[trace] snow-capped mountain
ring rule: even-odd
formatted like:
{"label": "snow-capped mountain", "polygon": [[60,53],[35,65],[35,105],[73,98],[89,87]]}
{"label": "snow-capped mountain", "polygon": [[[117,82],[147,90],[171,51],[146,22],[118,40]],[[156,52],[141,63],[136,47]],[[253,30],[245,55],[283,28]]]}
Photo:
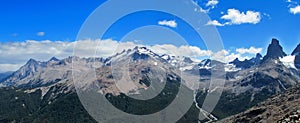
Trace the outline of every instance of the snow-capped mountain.
{"label": "snow-capped mountain", "polygon": [[[163,84],[162,81],[178,81],[182,79],[183,85],[189,87],[187,83],[199,83],[199,88],[189,88],[195,90],[206,93],[215,91],[217,89],[209,90],[208,86],[211,80],[219,80],[225,77],[226,79],[225,85],[224,90],[225,95],[231,95],[220,98],[226,101],[216,107],[221,109],[230,105],[233,98],[238,104],[252,106],[275,94],[282,92],[299,83],[299,72],[297,68],[298,63],[297,56],[300,58],[299,45],[291,55],[286,55],[280,45],[278,40],[273,39],[268,48],[267,55],[263,57],[258,53],[255,58],[243,61],[236,59],[229,63],[223,63],[215,60],[205,59],[201,61],[186,57],[179,57],[166,54],[159,55],[145,47],[136,47],[132,49],[125,50],[110,57],[106,58],[81,58],[73,56],[61,60],[54,57],[47,61],[42,62],[31,59],[23,66],[0,83],[1,87],[9,87],[13,86],[19,88],[25,89],[24,93],[30,93],[41,92],[41,98],[46,100],[50,103],[59,98],[61,94],[71,93],[75,93],[73,75],[76,76],[80,88],[84,90],[96,88],[98,93],[107,94],[118,96],[122,93],[135,95],[142,94],[144,90],[151,90],[150,82],[156,82],[156,84]],[[201,96],[194,100],[202,100]],[[244,99],[249,99],[246,105]],[[95,73],[96,77],[91,77]],[[213,72],[217,76],[212,76]],[[220,114],[216,113],[217,117]]]}
{"label": "snow-capped mountain", "polygon": [[[70,77],[72,69],[72,62],[76,64],[76,68],[84,70],[91,70],[97,67],[117,65],[118,66],[130,63],[138,63],[146,61],[155,66],[159,65],[169,65],[169,67],[173,67],[180,70],[193,75],[207,76],[211,75],[211,69],[225,69],[226,72],[236,72],[241,73],[238,71],[252,71],[252,67],[258,66],[261,67],[262,57],[259,53],[253,58],[249,60],[241,61],[237,59],[229,63],[224,63],[214,60],[206,59],[199,62],[195,61],[188,57],[183,57],[173,56],[165,54],[163,55],[159,55],[150,50],[145,47],[136,47],[132,49],[124,50],[123,51],[105,59],[103,58],[87,58],[71,57],[64,59],[60,60],[54,57],[46,62],[41,62],[31,59],[23,66],[17,71],[12,74],[12,76],[2,82],[0,86],[27,86],[32,88],[37,87],[49,85],[53,84],[66,79],[70,80]],[[269,45],[267,54],[262,61],[266,62],[269,60],[276,62],[279,62],[290,68],[296,68],[291,61],[295,60],[285,54],[277,39],[273,39],[270,45]],[[297,54],[297,47],[293,53],[293,54]],[[238,79],[240,75],[236,74],[235,75]],[[232,76],[228,78],[232,78]]]}
{"label": "snow-capped mountain", "polygon": [[114,62],[117,62],[125,60],[128,60],[129,57],[131,61],[146,60],[151,57],[155,58],[157,59],[161,57],[157,54],[153,52],[145,47],[139,47],[137,46],[133,49],[124,50],[120,53],[117,53],[117,54],[107,58],[105,61],[105,65],[111,65],[113,61]]}

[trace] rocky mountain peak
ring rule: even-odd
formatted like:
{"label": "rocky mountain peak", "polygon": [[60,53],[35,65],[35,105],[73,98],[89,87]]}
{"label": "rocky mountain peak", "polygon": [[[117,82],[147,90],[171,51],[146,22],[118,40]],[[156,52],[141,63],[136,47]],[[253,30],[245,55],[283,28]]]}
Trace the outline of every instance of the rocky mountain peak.
{"label": "rocky mountain peak", "polygon": [[236,58],[231,62],[229,63],[233,63],[242,62],[238,59],[240,58]]}
{"label": "rocky mountain peak", "polygon": [[151,50],[145,47],[141,47],[137,46],[131,51],[133,51],[140,54],[154,54]]}
{"label": "rocky mountain peak", "polygon": [[193,63],[194,62],[191,58],[187,57],[184,57],[183,62],[189,63]]}
{"label": "rocky mountain peak", "polygon": [[38,64],[38,60],[37,62],[36,60],[31,58],[31,59],[28,60],[26,64],[27,65],[34,65]]}
{"label": "rocky mountain peak", "polygon": [[52,58],[48,60],[48,62],[53,61],[51,62],[61,61],[55,57],[52,57]]}
{"label": "rocky mountain peak", "polygon": [[258,59],[262,58],[262,55],[259,53],[257,53],[256,56],[256,58],[260,58]]}
{"label": "rocky mountain peak", "polygon": [[263,58],[261,54],[259,53],[258,53],[255,55],[257,56],[249,60],[255,64],[259,64]]}
{"label": "rocky mountain peak", "polygon": [[251,58],[250,60],[246,59],[243,61],[241,61],[237,58],[231,62],[229,62],[229,64],[233,64],[234,65],[238,68],[246,69],[249,68],[254,67],[252,66],[257,65],[261,62],[262,56],[262,55],[258,53],[257,52],[256,57]]}
{"label": "rocky mountain peak", "polygon": [[273,38],[271,44],[279,45],[279,40],[275,39],[276,38]]}
{"label": "rocky mountain peak", "polygon": [[280,45],[278,40],[276,39],[272,39],[272,41],[270,45],[268,46],[268,50],[266,55],[263,59],[263,62],[269,59],[277,59],[281,57],[283,57],[287,55],[283,50],[282,46]]}
{"label": "rocky mountain peak", "polygon": [[31,70],[29,71],[36,71],[37,67],[41,66],[40,65],[40,62],[35,60],[36,59],[31,59],[33,58],[29,59],[25,65],[21,67],[22,70],[22,68],[27,70],[27,71]]}
{"label": "rocky mountain peak", "polygon": [[292,53],[292,55],[300,55],[300,43],[294,50]]}

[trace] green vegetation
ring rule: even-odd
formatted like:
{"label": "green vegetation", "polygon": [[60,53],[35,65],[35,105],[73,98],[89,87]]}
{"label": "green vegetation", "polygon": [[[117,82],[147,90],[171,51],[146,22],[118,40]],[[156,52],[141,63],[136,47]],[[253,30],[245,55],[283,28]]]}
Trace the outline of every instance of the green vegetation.
{"label": "green vegetation", "polygon": [[[275,92],[270,91],[267,89],[263,89],[262,92],[254,94],[253,96],[253,93],[250,93],[254,91],[248,91],[244,93],[237,95],[234,94],[230,92],[223,92],[217,105],[212,113],[213,114],[220,119],[226,118],[226,117],[237,114],[241,112],[245,111],[250,108],[265,100],[275,94]],[[204,92],[199,92],[197,95],[197,101],[200,107],[202,105],[207,94],[207,92],[203,93]],[[253,100],[250,99],[253,98]]]}
{"label": "green vegetation", "polygon": [[44,100],[48,100],[46,99],[41,100],[41,92],[42,91],[38,90],[32,93],[26,93],[22,90],[13,88],[0,88],[0,122],[3,123],[17,122],[28,123],[40,123],[44,122],[55,123],[68,123],[97,122],[91,117],[90,117],[81,104],[78,98],[76,93],[73,93],[62,95],[55,101],[50,104],[43,104]]}
{"label": "green vegetation", "polygon": [[[62,93],[61,90],[64,90],[63,85],[57,85],[50,88],[47,94],[42,98],[41,97],[42,92],[40,90],[30,93],[25,93],[23,89],[9,88],[0,88],[0,122],[3,123],[17,122],[28,123],[39,123],[43,122],[47,123],[92,123],[96,122],[86,111],[82,105],[76,93],[73,90],[69,93]],[[163,109],[171,103],[176,96],[180,85],[179,81],[173,81],[169,80],[169,81],[161,93],[156,97],[152,99],[146,101],[136,100],[129,97],[123,94],[118,96],[112,96],[110,93],[106,96],[111,95],[110,98],[108,98],[116,107],[130,113],[137,114],[148,114],[153,113],[159,111]],[[187,123],[198,122],[199,111],[194,104],[190,109],[177,123]]]}

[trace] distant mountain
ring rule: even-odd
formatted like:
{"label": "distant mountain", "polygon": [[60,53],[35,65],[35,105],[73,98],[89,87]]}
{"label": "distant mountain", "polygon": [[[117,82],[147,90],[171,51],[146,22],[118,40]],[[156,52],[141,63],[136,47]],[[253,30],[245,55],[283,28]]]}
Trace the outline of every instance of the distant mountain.
{"label": "distant mountain", "polygon": [[0,83],[2,81],[13,73],[14,72],[9,71],[9,72],[0,73]]}
{"label": "distant mountain", "polygon": [[46,62],[42,62],[31,59],[23,66],[18,70],[14,72],[7,78],[0,83],[0,86],[8,87],[11,86],[26,88],[33,88],[46,86],[54,84],[58,82],[64,82],[68,80],[71,80],[72,76],[71,71],[72,73],[72,63],[76,64],[76,67],[79,69],[86,70],[93,69],[93,65],[102,65],[103,63],[102,58],[98,59],[73,57],[72,57],[67,58],[62,60],[59,60],[55,58],[51,58],[50,60]]}
{"label": "distant mountain", "polygon": [[[59,102],[63,102],[67,99],[76,101],[74,80],[73,77],[77,77],[76,81],[80,81],[76,87],[85,91],[96,89],[96,92],[104,95],[117,107],[125,111],[137,114],[142,113],[139,109],[149,112],[155,112],[167,105],[169,101],[174,99],[174,94],[176,94],[176,88],[180,85],[188,88],[191,92],[196,90],[195,103],[197,106],[193,105],[189,111],[191,117],[185,116],[183,121],[190,121],[197,122],[197,118],[199,114],[210,115],[205,121],[214,121],[215,117],[220,119],[245,111],[272,96],[284,92],[299,83],[299,70],[295,69],[296,64],[290,63],[289,60],[293,58],[285,54],[277,39],[273,39],[268,48],[267,54],[262,58],[261,54],[257,54],[254,58],[247,60],[241,61],[237,59],[229,63],[224,63],[216,60],[206,59],[199,61],[192,58],[186,57],[173,56],[168,54],[160,55],[145,47],[136,47],[132,49],[128,49],[107,58],[81,58],[74,56],[63,59],[58,59],[54,57],[47,61],[43,62],[31,59],[23,66],[18,70],[14,72],[0,83],[1,86],[11,91],[0,91],[0,94],[10,94],[16,95],[15,90],[20,90],[19,95],[26,98],[26,94],[32,94],[36,96],[32,102],[33,109],[27,109],[32,112],[36,118],[23,115],[16,121],[27,121],[25,119],[40,121],[50,117],[48,113],[53,111],[61,111],[63,112]],[[159,85],[164,84],[163,81],[167,85],[157,97],[152,99],[153,103],[142,103],[138,105],[138,101],[128,97],[127,95],[132,95],[139,96],[152,89],[150,85],[153,83]],[[212,114],[207,113],[204,109],[198,109],[207,95],[221,88],[224,89],[223,93],[218,104]],[[220,81],[225,78],[225,87],[209,88],[211,80]],[[14,121],[9,116],[1,117],[1,110],[0,112],[0,121]],[[66,106],[75,107],[79,106],[78,110],[83,111],[78,104],[74,104],[67,103]],[[196,88],[189,86],[188,82],[195,83],[199,83],[199,87]],[[43,111],[38,109],[43,109],[47,110],[47,114],[37,115]],[[63,118],[55,115],[51,121],[59,121],[54,118]],[[298,46],[293,53],[293,55],[298,55]],[[96,77],[90,77],[94,72],[96,73]],[[120,85],[116,87],[116,80]],[[3,104],[9,103],[4,100]],[[156,103],[161,101],[165,103]],[[120,91],[119,87],[123,88]],[[282,61],[289,61],[287,63]],[[2,98],[5,100],[9,98]],[[28,113],[27,110],[24,114]],[[86,116],[85,114],[80,116]],[[92,121],[90,119],[85,120]]]}
{"label": "distant mountain", "polygon": [[243,61],[240,61],[237,57],[234,61],[230,62],[228,63],[231,64],[232,64],[236,66],[237,68],[246,69],[253,67],[255,65],[259,65],[262,59],[262,55],[258,53],[259,54],[255,55],[257,56],[249,60],[247,59]]}

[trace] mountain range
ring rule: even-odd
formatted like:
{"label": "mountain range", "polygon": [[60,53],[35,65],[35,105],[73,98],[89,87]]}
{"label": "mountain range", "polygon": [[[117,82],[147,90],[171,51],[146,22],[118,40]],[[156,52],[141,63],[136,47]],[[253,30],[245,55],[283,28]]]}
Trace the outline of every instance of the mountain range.
{"label": "mountain range", "polygon": [[[176,96],[177,89],[181,83],[191,91],[196,91],[194,103],[188,112],[177,122],[199,122],[198,115],[203,115],[207,117],[201,122],[209,122],[219,120],[245,111],[250,110],[255,106],[276,97],[274,95],[289,93],[287,95],[294,96],[290,91],[297,87],[300,82],[300,45],[289,55],[286,54],[277,39],[272,39],[266,55],[257,54],[256,57],[242,61],[236,58],[233,62],[225,63],[211,59],[205,59],[200,61],[187,57],[172,56],[167,54],[159,55],[145,47],[136,47],[132,49],[128,49],[107,58],[81,58],[74,56],[69,57],[61,60],[54,57],[47,61],[42,62],[31,59],[23,66],[15,72],[8,74],[0,75],[3,76],[0,83],[0,103],[1,107],[0,116],[0,122],[97,122],[87,112],[82,105],[76,94],[76,88],[82,90],[94,90],[106,96],[114,106],[128,113],[138,114],[155,112],[167,106]],[[223,88],[223,92],[216,107],[211,113],[207,113],[204,109],[199,109],[202,105],[207,94],[211,93],[219,88]],[[165,85],[168,87],[161,88],[161,93],[155,98],[149,102],[143,102],[137,105],[138,100],[135,100],[126,95],[135,95],[138,97],[148,91],[155,91],[152,85],[160,86]],[[211,80],[222,80],[224,77],[225,83],[224,87],[209,88]],[[230,122],[240,118],[247,119],[248,115],[236,116]],[[288,117],[279,115],[274,121],[278,121]],[[189,83],[196,83],[200,86],[196,88],[189,86]],[[250,117],[260,115],[260,111],[254,111]],[[95,73],[97,77],[88,77]],[[74,77],[76,77],[79,82],[75,82]],[[265,119],[263,115],[260,120]]]}

